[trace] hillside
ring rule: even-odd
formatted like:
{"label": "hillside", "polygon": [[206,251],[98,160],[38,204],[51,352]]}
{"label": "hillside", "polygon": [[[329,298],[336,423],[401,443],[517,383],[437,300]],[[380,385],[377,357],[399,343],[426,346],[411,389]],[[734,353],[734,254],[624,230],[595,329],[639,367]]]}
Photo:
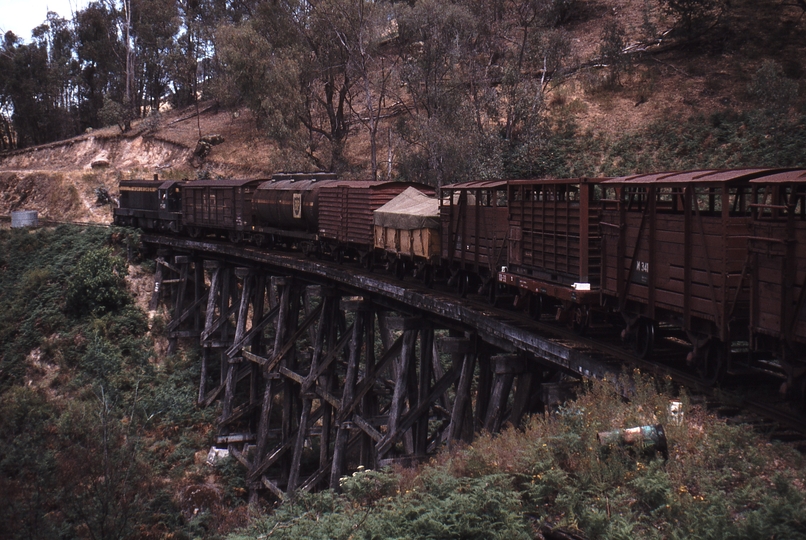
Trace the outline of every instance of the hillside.
{"label": "hillside", "polygon": [[[461,175],[611,175],[665,168],[727,167],[759,165],[806,165],[802,143],[806,94],[806,41],[802,37],[806,21],[801,8],[771,0],[731,2],[711,28],[693,41],[675,37],[673,16],[644,0],[595,0],[581,3],[561,28],[569,45],[567,59],[546,89],[542,124],[548,128],[523,150],[497,165],[446,168],[444,183],[466,178]],[[19,209],[36,209],[42,217],[60,221],[109,222],[109,208],[96,205],[95,188],[103,187],[114,195],[117,179],[135,177],[192,178],[211,175],[261,177],[280,170],[315,170],[327,162],[327,145],[306,149],[274,143],[249,107],[228,108],[206,100],[197,106],[165,111],[134,122],[131,130],[123,132],[117,127],[97,129],[71,139],[0,155],[0,215]],[[392,133],[401,118],[394,115],[383,120],[378,132],[390,135],[378,138],[379,172],[386,175],[391,157],[391,176],[418,176],[415,154],[424,142],[410,141]],[[366,131],[354,120],[345,144],[346,176],[366,177],[370,174],[369,141]],[[201,137],[219,134],[224,140],[202,157],[193,154]],[[607,56],[608,39],[615,39],[621,54]],[[616,37],[607,38],[608,28],[618,28]]]}

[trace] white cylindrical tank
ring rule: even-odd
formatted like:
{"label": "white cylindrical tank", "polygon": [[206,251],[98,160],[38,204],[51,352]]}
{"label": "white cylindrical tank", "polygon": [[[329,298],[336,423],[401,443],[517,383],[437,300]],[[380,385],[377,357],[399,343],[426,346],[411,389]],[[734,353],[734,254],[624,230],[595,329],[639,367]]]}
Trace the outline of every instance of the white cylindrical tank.
{"label": "white cylindrical tank", "polygon": [[38,215],[37,211],[16,211],[11,213],[11,227],[16,228],[33,227],[38,226]]}

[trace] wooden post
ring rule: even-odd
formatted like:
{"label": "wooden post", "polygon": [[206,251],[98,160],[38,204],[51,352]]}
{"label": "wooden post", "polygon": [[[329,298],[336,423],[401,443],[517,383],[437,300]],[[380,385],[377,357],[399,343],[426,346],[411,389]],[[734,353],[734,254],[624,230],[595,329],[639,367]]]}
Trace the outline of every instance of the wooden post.
{"label": "wooden post", "polygon": [[[417,406],[421,408],[426,406],[426,401],[431,392],[432,360],[434,336],[434,330],[432,326],[421,330],[420,339],[420,366],[417,396]],[[425,455],[427,448],[429,420],[429,416],[426,408],[426,414],[416,421],[414,433],[415,449],[415,454],[419,456]]]}
{"label": "wooden post", "polygon": [[202,333],[202,356],[201,377],[198,401],[199,404],[203,404],[206,400],[206,383],[208,374],[210,349],[204,343],[205,336],[211,331],[213,323],[215,319],[215,301],[221,278],[221,268],[217,261],[204,261],[204,267],[212,270],[211,283],[208,294],[205,315],[204,331]]}
{"label": "wooden post", "polygon": [[[363,348],[363,325],[367,317],[366,312],[367,306],[363,301],[359,301],[355,307],[355,322],[353,326],[353,331],[349,358],[348,360],[341,403],[342,407],[349,405],[353,399],[359,367],[361,349]],[[345,465],[350,423],[347,419],[342,419],[338,426],[334,446],[330,482],[331,489],[339,489],[339,481]]]}
{"label": "wooden post", "polygon": [[[242,280],[242,285],[236,322],[234,341],[239,342],[245,333],[249,305],[252,297],[252,289],[254,281],[249,269],[245,268],[235,268],[235,275]],[[234,373],[239,364],[239,356],[231,355],[227,354],[227,368],[225,381],[225,396],[222,405],[222,412],[219,422],[225,423],[232,413],[235,386]]]}
{"label": "wooden post", "polygon": [[[261,273],[255,277],[255,295],[253,307],[252,329],[254,328],[263,320],[265,308],[266,282],[265,275]],[[251,365],[250,388],[250,403],[257,403],[260,388],[261,376],[259,365],[254,362]],[[252,340],[250,344],[251,352],[259,356],[263,356],[263,336],[261,330]]]}
{"label": "wooden post", "polygon": [[471,386],[475,367],[475,357],[473,343],[470,339],[462,337],[452,337],[443,339],[440,343],[441,350],[451,353],[454,357],[454,361],[461,364],[461,372],[457,387],[447,434],[448,443],[462,438],[465,421],[471,415],[465,413],[472,413],[472,407],[470,397]]}
{"label": "wooden post", "polygon": [[493,364],[495,376],[492,392],[484,424],[484,429],[489,432],[493,433],[499,430],[503,421],[508,398],[515,375],[523,372],[525,367],[525,362],[521,355],[499,355],[491,358]]}
{"label": "wooden post", "polygon": [[479,365],[479,375],[477,383],[476,400],[474,415],[473,429],[474,433],[478,430],[483,428],[489,401],[492,382],[492,377],[490,363],[490,352],[486,347],[482,347],[478,352],[477,357],[477,361]]}
{"label": "wooden post", "polygon": [[[249,476],[253,475],[254,470],[262,461],[266,453],[268,445],[269,424],[271,416],[274,388],[274,380],[269,373],[265,373],[266,378],[261,409],[260,417],[258,421],[258,431],[256,439],[256,453],[253,462],[253,468]],[[282,289],[280,297],[278,314],[276,324],[276,330],[273,354],[277,355],[281,350],[283,343],[282,337],[285,333],[289,303],[290,291],[290,287],[286,285]],[[286,282],[287,281],[272,277],[272,285]]]}
{"label": "wooden post", "polygon": [[529,402],[532,394],[533,382],[538,378],[530,371],[526,371],[516,376],[515,387],[512,410],[510,417],[510,421],[514,427],[519,428],[522,422],[525,413],[529,406]]}
{"label": "wooden post", "polygon": [[[325,349],[332,344],[328,339],[332,337],[331,328],[333,308],[337,307],[337,297],[333,291],[323,292],[321,300],[323,304],[318,323],[316,327],[310,326],[314,331],[314,348],[307,377],[301,387],[300,391],[302,402],[299,426],[294,446],[287,488],[287,492],[292,492],[297,489],[299,482],[301,460],[305,439],[310,436],[310,417],[313,399],[312,387],[317,384],[316,375]],[[306,308],[306,314],[310,314],[311,310],[309,304]],[[320,460],[320,468],[324,462]]]}
{"label": "wooden post", "polygon": [[[173,307],[173,319],[177,320],[182,316],[182,312],[185,307],[185,299],[188,287],[189,275],[189,267],[191,263],[191,259],[186,256],[176,256],[173,263],[179,267],[179,279]],[[167,354],[173,354],[176,350],[178,341],[177,337],[169,335]]]}
{"label": "wooden post", "polygon": [[[409,366],[415,353],[415,347],[418,331],[416,328],[412,329],[404,330],[403,342],[397,372],[395,379],[395,385],[391,402],[387,425],[387,432],[391,434],[397,432],[403,412],[407,388],[407,380],[409,372]],[[379,452],[378,459],[384,458],[383,454]]]}
{"label": "wooden post", "polygon": [[[374,310],[367,314],[365,324],[365,341],[364,345],[365,353],[365,366],[363,382],[371,383],[370,377],[375,377],[376,358],[375,355],[375,314]],[[365,432],[361,438],[361,454],[360,463],[371,470],[376,468],[376,460],[375,443],[371,436]],[[362,399],[360,410],[361,415],[364,419],[369,420],[373,419],[378,413],[378,399],[374,392],[367,392]]]}

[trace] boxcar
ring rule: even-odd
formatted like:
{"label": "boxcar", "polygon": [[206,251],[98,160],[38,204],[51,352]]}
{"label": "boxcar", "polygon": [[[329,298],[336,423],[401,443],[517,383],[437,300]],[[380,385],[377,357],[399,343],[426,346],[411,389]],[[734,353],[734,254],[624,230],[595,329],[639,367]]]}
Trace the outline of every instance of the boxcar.
{"label": "boxcar", "polygon": [[753,350],[760,353],[768,353],[780,363],[787,377],[788,389],[795,390],[802,399],[806,394],[806,170],[794,170],[775,173],[752,180],[752,233],[749,244],[751,275],[750,329]]}
{"label": "boxcar", "polygon": [[185,226],[192,237],[197,237],[208,234],[226,235],[234,242],[242,241],[252,230],[252,199],[256,189],[263,180],[235,179],[224,180],[204,180],[188,182],[182,186],[182,210]]}
{"label": "boxcar", "polygon": [[498,281],[517,289],[519,300],[528,299],[530,312],[536,317],[559,300],[561,306],[556,315],[571,322],[581,331],[587,326],[591,306],[600,303],[600,271],[601,267],[598,200],[602,197],[601,179],[552,179],[548,180],[512,180],[508,186],[509,218],[508,265],[498,273]]}
{"label": "boxcar", "polygon": [[154,180],[122,180],[119,185],[120,195],[118,207],[114,209],[114,224],[139,227],[145,230],[159,230],[175,232],[180,230],[182,223],[180,190],[184,182],[174,181],[159,181],[155,175]]}
{"label": "boxcar", "polygon": [[464,294],[477,285],[480,289],[494,290],[495,274],[506,264],[508,224],[507,181],[497,181],[479,181],[443,186],[440,199],[440,219],[442,227],[442,259],[451,272],[450,282],[456,284]]}
{"label": "boxcar", "polygon": [[366,262],[373,249],[374,239],[374,212],[409,187],[414,187],[428,193],[433,193],[433,189],[427,186],[401,182],[377,181],[345,180],[331,183],[323,187],[320,193],[319,214],[319,225],[318,229],[322,250],[338,255],[351,254]]}
{"label": "boxcar", "polygon": [[603,184],[607,188],[601,220],[602,240],[602,261],[601,288],[611,306],[623,314],[628,325],[625,335],[633,337],[638,355],[647,356],[651,353],[658,322],[684,330],[693,347],[688,360],[697,364],[706,378],[715,378],[726,365],[732,343],[747,340],[747,319],[750,291],[745,278],[751,222],[750,207],[751,197],[749,181],[770,171],[760,169],[725,171],[713,170],[641,175],[612,179]]}
{"label": "boxcar", "polygon": [[306,251],[315,249],[318,238],[320,203],[320,193],[323,188],[338,182],[336,175],[331,173],[279,173],[272,176],[272,180],[263,182],[258,186],[253,200],[254,214],[253,230],[258,244],[262,244],[265,239],[275,243],[287,240],[298,241]]}

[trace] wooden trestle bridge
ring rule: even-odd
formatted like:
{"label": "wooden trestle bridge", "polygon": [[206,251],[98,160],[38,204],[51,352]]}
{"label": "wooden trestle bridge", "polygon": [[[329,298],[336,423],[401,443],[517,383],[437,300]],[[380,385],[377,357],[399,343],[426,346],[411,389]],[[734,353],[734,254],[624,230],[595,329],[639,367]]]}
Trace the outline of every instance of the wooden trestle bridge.
{"label": "wooden trestle bridge", "polygon": [[506,422],[518,425],[524,414],[540,409],[558,371],[604,377],[612,369],[606,361],[537,335],[520,320],[471,301],[465,301],[353,267],[324,264],[293,253],[273,252],[223,243],[144,235],[142,241],[158,250],[152,309],[161,298],[172,308],[172,319],[167,326],[171,348],[181,339],[199,340],[202,352],[198,405],[209,406],[219,400],[218,446],[225,446],[246,468],[251,501],[267,490],[280,500],[296,490],[311,490],[330,486],[338,488],[340,478],[357,467],[376,468],[397,462],[416,462],[457,440],[468,441],[481,430],[495,432]]}

